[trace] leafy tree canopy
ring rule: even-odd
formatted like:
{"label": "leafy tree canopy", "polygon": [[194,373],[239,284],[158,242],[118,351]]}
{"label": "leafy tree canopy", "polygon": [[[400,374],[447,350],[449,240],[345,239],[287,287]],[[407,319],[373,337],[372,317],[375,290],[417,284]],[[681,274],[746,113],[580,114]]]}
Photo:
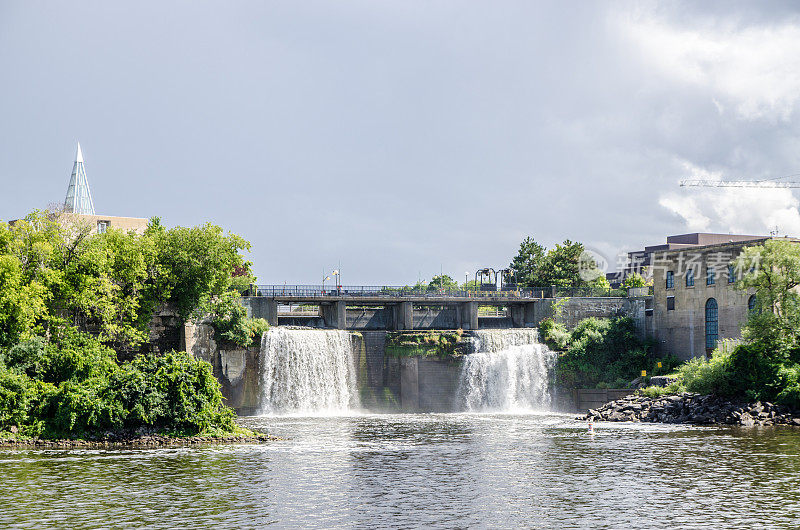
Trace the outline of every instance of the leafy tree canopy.
{"label": "leafy tree canopy", "polygon": [[794,355],[800,347],[800,294],[797,289],[800,284],[800,245],[789,241],[777,240],[768,240],[762,245],[745,248],[734,263],[734,270],[743,271],[741,280],[737,284],[738,288],[744,290],[755,290],[756,306],[744,329],[746,337],[752,341],[763,343],[772,352],[778,355]]}
{"label": "leafy tree canopy", "polygon": [[135,348],[147,339],[147,327],[156,309],[165,304],[175,307],[182,318],[187,319],[206,301],[223,295],[238,283],[253,282],[249,264],[239,252],[249,249],[249,243],[237,235],[225,235],[220,227],[208,224],[197,227],[165,229],[157,218],[152,219],[143,235],[111,228],[103,234],[92,234],[89,225],[61,223],[55,214],[36,211],[12,225],[0,222],[0,347],[9,347],[38,335],[47,338],[67,327],[76,327],[96,334],[103,342],[123,348]]}
{"label": "leafy tree canopy", "polygon": [[564,289],[570,289],[588,287],[607,288],[608,284],[591,255],[586,252],[583,244],[567,240],[548,250],[528,236],[521,244],[517,255],[513,259],[509,267],[514,270],[519,286],[526,289],[546,289],[552,286]]}
{"label": "leafy tree canopy", "polygon": [[441,274],[433,277],[430,282],[427,286],[427,291],[436,291],[441,289],[448,290],[459,290],[459,284],[452,278],[446,274]]}

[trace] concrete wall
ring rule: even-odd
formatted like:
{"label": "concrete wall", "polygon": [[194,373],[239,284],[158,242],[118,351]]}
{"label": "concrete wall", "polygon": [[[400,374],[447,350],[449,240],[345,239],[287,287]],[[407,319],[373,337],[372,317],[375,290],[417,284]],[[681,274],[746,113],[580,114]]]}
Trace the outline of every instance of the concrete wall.
{"label": "concrete wall", "polygon": [[557,392],[553,399],[553,409],[562,412],[579,412],[584,413],[591,409],[595,409],[610,401],[620,399],[635,392],[633,389],[577,389],[569,391],[563,391]]}
{"label": "concrete wall", "polygon": [[358,330],[385,330],[393,328],[394,308],[389,307],[385,308],[363,308],[359,309],[355,308],[347,309],[346,313],[347,325],[347,329]]}
{"label": "concrete wall", "polygon": [[400,358],[400,386],[401,406],[403,411],[412,412],[450,412],[454,411],[461,369],[461,364],[453,361],[418,357]]}

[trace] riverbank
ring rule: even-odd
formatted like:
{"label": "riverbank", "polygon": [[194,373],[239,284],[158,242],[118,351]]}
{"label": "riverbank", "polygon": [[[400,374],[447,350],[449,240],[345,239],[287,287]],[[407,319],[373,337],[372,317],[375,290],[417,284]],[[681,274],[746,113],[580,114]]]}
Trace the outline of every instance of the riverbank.
{"label": "riverbank", "polygon": [[263,433],[255,432],[241,432],[226,434],[203,434],[184,436],[161,432],[105,432],[100,436],[83,438],[65,439],[32,438],[17,435],[13,433],[0,433],[0,448],[16,447],[21,448],[40,448],[44,449],[59,448],[149,448],[209,445],[224,445],[257,444],[279,440],[280,438]]}
{"label": "riverbank", "polygon": [[587,414],[577,418],[584,420],[619,422],[640,422],[707,425],[712,424],[750,426],[766,426],[777,425],[800,426],[800,411],[781,405],[758,401],[753,403],[732,401],[711,395],[703,395],[685,392],[680,394],[666,395],[654,398],[638,395],[633,395],[607,403],[597,409],[590,409]]}

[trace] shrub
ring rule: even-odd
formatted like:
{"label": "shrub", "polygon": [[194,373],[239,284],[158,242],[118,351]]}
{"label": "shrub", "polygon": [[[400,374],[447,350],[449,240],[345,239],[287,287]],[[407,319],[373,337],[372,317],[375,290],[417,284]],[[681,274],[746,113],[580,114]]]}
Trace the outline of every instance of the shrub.
{"label": "shrub", "polygon": [[222,341],[232,343],[243,347],[247,347],[260,340],[262,335],[269,329],[269,324],[265,319],[247,317],[245,308],[231,295],[222,297],[213,304],[211,309],[212,319],[211,323],[216,335]]}
{"label": "shrub", "polygon": [[715,350],[710,359],[696,358],[690,360],[678,368],[678,377],[688,391],[704,394],[716,393],[729,396],[736,393],[732,385],[734,372],[731,362],[731,353]]}
{"label": "shrub", "polygon": [[567,332],[555,324],[545,324],[545,331],[551,339],[557,336],[559,341],[563,341],[563,334],[567,334],[566,351],[559,358],[556,368],[556,379],[560,385],[573,388],[578,387],[627,387],[631,381],[640,375],[641,370],[651,370],[655,365],[655,361],[650,352],[650,345],[639,338],[633,321],[628,318],[617,318],[607,319],[589,318],[581,321],[572,332]]}
{"label": "shrub", "polygon": [[776,395],[775,400],[779,403],[791,406],[796,409],[800,409],[800,364],[794,364],[780,367],[777,372],[777,376],[780,384],[780,389]]}
{"label": "shrub", "polygon": [[548,345],[551,349],[558,350],[564,350],[568,347],[570,340],[570,333],[563,324],[557,323],[553,318],[545,318],[540,322],[539,329],[540,336],[543,342]]}
{"label": "shrub", "polygon": [[112,352],[91,336],[75,332],[62,337],[61,343],[45,343],[40,339],[21,344],[6,353],[0,366],[0,431],[17,425],[27,435],[49,437],[78,437],[101,431],[149,427],[191,433],[223,431],[234,431],[234,412],[223,404],[219,383],[213,376],[210,364],[183,352],[171,352],[161,356],[150,354],[136,357],[133,361],[117,364]]}
{"label": "shrub", "polygon": [[10,370],[0,363],[0,431],[5,430],[12,426],[21,426],[27,423],[30,394],[31,381],[27,376],[19,372]]}

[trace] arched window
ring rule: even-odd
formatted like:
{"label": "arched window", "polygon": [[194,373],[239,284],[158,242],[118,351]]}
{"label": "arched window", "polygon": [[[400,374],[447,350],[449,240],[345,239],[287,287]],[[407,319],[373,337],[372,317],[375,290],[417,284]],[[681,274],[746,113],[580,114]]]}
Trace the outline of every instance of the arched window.
{"label": "arched window", "polygon": [[716,300],[713,298],[709,298],[706,303],[705,310],[705,324],[706,346],[706,350],[709,351],[713,350],[716,346],[718,335],[718,306]]}
{"label": "arched window", "polygon": [[756,295],[751,295],[748,300],[748,310],[751,314],[752,313],[756,311],[756,306],[757,302]]}

